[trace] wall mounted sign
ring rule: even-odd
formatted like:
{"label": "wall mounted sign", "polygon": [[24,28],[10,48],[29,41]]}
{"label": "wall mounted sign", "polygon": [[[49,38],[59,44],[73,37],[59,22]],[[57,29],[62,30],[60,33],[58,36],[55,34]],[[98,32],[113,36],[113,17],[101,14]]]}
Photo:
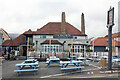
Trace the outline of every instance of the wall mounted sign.
{"label": "wall mounted sign", "polygon": [[64,38],[62,39],[68,38],[72,38],[72,34],[55,34],[54,33],[53,38]]}

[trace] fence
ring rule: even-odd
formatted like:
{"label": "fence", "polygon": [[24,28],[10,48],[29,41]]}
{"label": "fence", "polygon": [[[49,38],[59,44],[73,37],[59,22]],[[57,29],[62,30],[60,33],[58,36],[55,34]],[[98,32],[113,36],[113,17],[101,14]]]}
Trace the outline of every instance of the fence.
{"label": "fence", "polygon": [[[36,52],[30,51],[28,56],[38,58],[49,58],[49,56],[50,58],[49,53]],[[58,58],[66,58],[70,57],[71,53],[69,52],[64,52],[62,53],[54,53],[53,56],[56,56]],[[78,53],[74,54],[73,55],[78,57],[82,55],[80,54],[76,54]]]}

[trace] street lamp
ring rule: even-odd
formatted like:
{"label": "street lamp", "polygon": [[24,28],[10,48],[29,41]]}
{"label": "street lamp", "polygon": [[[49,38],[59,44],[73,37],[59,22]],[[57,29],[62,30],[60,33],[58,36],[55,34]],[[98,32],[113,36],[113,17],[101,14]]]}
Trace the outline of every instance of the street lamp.
{"label": "street lamp", "polygon": [[37,45],[38,41],[36,41],[36,53],[37,51]]}
{"label": "street lamp", "polygon": [[64,50],[64,45],[66,42],[65,40],[63,43],[63,52]]}

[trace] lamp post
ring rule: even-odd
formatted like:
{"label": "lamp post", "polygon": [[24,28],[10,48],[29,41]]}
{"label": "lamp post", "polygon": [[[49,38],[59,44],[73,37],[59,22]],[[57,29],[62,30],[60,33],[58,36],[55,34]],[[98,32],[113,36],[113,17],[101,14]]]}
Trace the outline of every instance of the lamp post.
{"label": "lamp post", "polygon": [[36,53],[37,51],[37,47],[38,41],[36,39]]}
{"label": "lamp post", "polygon": [[65,40],[63,43],[63,52],[64,50],[64,45],[66,42]]}

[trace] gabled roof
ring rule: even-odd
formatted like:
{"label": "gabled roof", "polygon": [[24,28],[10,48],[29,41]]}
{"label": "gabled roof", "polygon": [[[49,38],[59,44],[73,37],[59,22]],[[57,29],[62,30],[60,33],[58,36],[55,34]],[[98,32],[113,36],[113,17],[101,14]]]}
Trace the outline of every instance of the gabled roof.
{"label": "gabled roof", "polygon": [[23,42],[24,40],[25,42],[25,36],[22,34],[20,35],[16,38],[13,40],[6,40],[3,44],[2,42],[2,46],[19,46],[19,44]]}
{"label": "gabled roof", "polygon": [[9,39],[10,41],[11,37],[9,35],[4,29],[0,28],[0,32],[6,36],[8,40]]}
{"label": "gabled roof", "polygon": [[[50,22],[48,23],[41,28],[39,29],[37,29],[37,31],[32,32],[34,31],[29,30],[23,34],[47,34],[45,35],[49,34],[47,35],[60,34],[61,32],[61,22]],[[84,36],[88,36],[86,34],[82,34],[80,30],[79,30],[70,24],[68,23],[66,23],[66,32],[65,30],[66,34],[79,35]]]}
{"label": "gabled roof", "polygon": [[[51,44],[58,44],[62,45],[62,43],[61,43],[57,40],[51,40]],[[45,40],[45,41],[40,44],[49,44],[49,40]]]}

